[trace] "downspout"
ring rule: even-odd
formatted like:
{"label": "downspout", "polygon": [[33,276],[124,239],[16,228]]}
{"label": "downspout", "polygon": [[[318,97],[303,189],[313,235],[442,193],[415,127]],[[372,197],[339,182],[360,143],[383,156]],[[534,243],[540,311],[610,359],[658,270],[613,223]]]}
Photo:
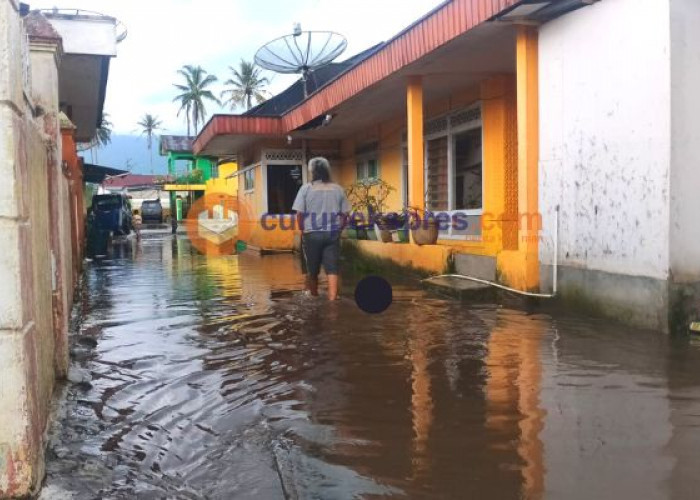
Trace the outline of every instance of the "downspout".
{"label": "downspout", "polygon": [[466,280],[494,287],[523,296],[538,298],[553,298],[557,295],[558,287],[558,249],[559,241],[558,231],[560,206],[558,204],[555,212],[555,222],[553,243],[554,247],[553,272],[553,289],[552,293],[548,294],[529,292],[512,288],[498,283],[470,276],[455,274],[445,274],[424,278],[421,282],[431,281],[439,278],[449,278]]}

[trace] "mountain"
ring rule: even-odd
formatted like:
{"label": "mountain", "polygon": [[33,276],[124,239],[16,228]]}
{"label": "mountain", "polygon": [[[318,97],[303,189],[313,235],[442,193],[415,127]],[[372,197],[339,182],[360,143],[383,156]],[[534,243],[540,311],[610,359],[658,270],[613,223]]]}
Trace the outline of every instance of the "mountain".
{"label": "mountain", "polygon": [[108,167],[129,170],[134,173],[163,175],[167,174],[167,159],[159,155],[159,145],[160,141],[158,137],[153,138],[153,172],[151,172],[149,153],[145,136],[112,134],[111,143],[97,150],[93,155],[90,150],[80,153],[86,163],[92,163]]}

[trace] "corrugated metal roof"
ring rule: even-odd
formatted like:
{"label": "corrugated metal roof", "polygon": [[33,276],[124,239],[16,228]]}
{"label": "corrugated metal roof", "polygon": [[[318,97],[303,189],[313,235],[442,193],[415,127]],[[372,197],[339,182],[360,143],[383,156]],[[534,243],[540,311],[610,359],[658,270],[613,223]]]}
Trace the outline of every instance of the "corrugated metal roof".
{"label": "corrugated metal roof", "polygon": [[83,165],[83,176],[84,182],[97,184],[101,184],[106,177],[127,174],[127,171],[118,169],[85,163]]}
{"label": "corrugated metal roof", "polygon": [[[309,95],[314,93],[338,77],[375,53],[383,47],[384,43],[380,43],[342,62],[328,64],[317,69],[310,73],[307,88]],[[300,103],[305,99],[304,92],[304,81],[300,79],[282,92],[244,113],[243,116],[281,116],[287,111]]]}
{"label": "corrugated metal roof", "polygon": [[195,141],[194,152],[200,152],[217,134],[240,135],[248,134],[247,130],[266,130],[266,134],[285,134],[296,129],[408,65],[415,62],[426,55],[476,26],[493,18],[498,14],[520,2],[522,0],[449,0],[414,23],[348,70],[338,75],[304,100],[284,112],[282,118],[264,117],[269,122],[259,122],[263,116],[219,115],[212,117]]}
{"label": "corrugated metal roof", "polygon": [[103,183],[104,188],[119,188],[132,187],[153,186],[158,185],[163,176],[135,174],[128,173],[125,175],[119,175],[116,177],[108,178]]}
{"label": "corrugated metal roof", "polygon": [[385,44],[382,49],[303,102],[284,116],[284,122],[286,130],[293,130],[399,70],[421,58],[465,32],[490,19],[502,11],[516,4],[520,0],[452,0],[439,7],[418,21]]}
{"label": "corrugated metal roof", "polygon": [[165,135],[160,136],[160,154],[165,155],[170,152],[181,153],[187,153],[192,152],[194,137],[187,136]]}
{"label": "corrugated metal roof", "polygon": [[232,115],[214,115],[209,121],[195,141],[193,146],[195,153],[199,153],[209,141],[218,135],[243,135],[276,136],[286,133],[283,127],[281,117],[252,116]]}

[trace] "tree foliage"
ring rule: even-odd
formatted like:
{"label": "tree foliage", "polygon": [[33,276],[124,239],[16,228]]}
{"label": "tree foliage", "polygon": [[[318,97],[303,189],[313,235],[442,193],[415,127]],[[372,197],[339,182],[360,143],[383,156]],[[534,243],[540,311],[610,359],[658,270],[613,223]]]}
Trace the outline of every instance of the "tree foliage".
{"label": "tree foliage", "polygon": [[233,109],[238,106],[250,109],[253,105],[253,99],[258,104],[264,102],[268,93],[266,87],[269,83],[268,78],[264,77],[260,68],[256,67],[254,63],[243,60],[241,60],[238,68],[228,66],[233,76],[224,82],[225,88],[221,93],[221,98],[224,99],[224,104],[229,106]]}
{"label": "tree foliage", "polygon": [[181,92],[172,100],[180,104],[178,112],[178,116],[184,111],[187,123],[187,134],[190,135],[190,126],[193,126],[196,135],[199,129],[199,125],[205,122],[207,116],[206,105],[206,100],[220,105],[220,100],[207,88],[217,81],[217,77],[210,74],[200,66],[185,65],[177,72],[184,79],[184,83],[177,83],[173,85]]}

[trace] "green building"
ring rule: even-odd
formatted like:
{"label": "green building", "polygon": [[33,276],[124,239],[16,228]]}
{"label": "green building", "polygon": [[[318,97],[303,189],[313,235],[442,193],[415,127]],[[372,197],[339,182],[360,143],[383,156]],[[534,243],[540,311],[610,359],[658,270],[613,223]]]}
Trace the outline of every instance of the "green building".
{"label": "green building", "polygon": [[192,153],[193,137],[168,135],[162,135],[160,143],[160,154],[167,157],[169,181],[176,189],[169,189],[166,183],[166,189],[170,191],[170,204],[172,213],[179,222],[186,216],[189,206],[204,193],[204,184],[209,180],[217,176],[217,159],[203,156],[197,156]]}

